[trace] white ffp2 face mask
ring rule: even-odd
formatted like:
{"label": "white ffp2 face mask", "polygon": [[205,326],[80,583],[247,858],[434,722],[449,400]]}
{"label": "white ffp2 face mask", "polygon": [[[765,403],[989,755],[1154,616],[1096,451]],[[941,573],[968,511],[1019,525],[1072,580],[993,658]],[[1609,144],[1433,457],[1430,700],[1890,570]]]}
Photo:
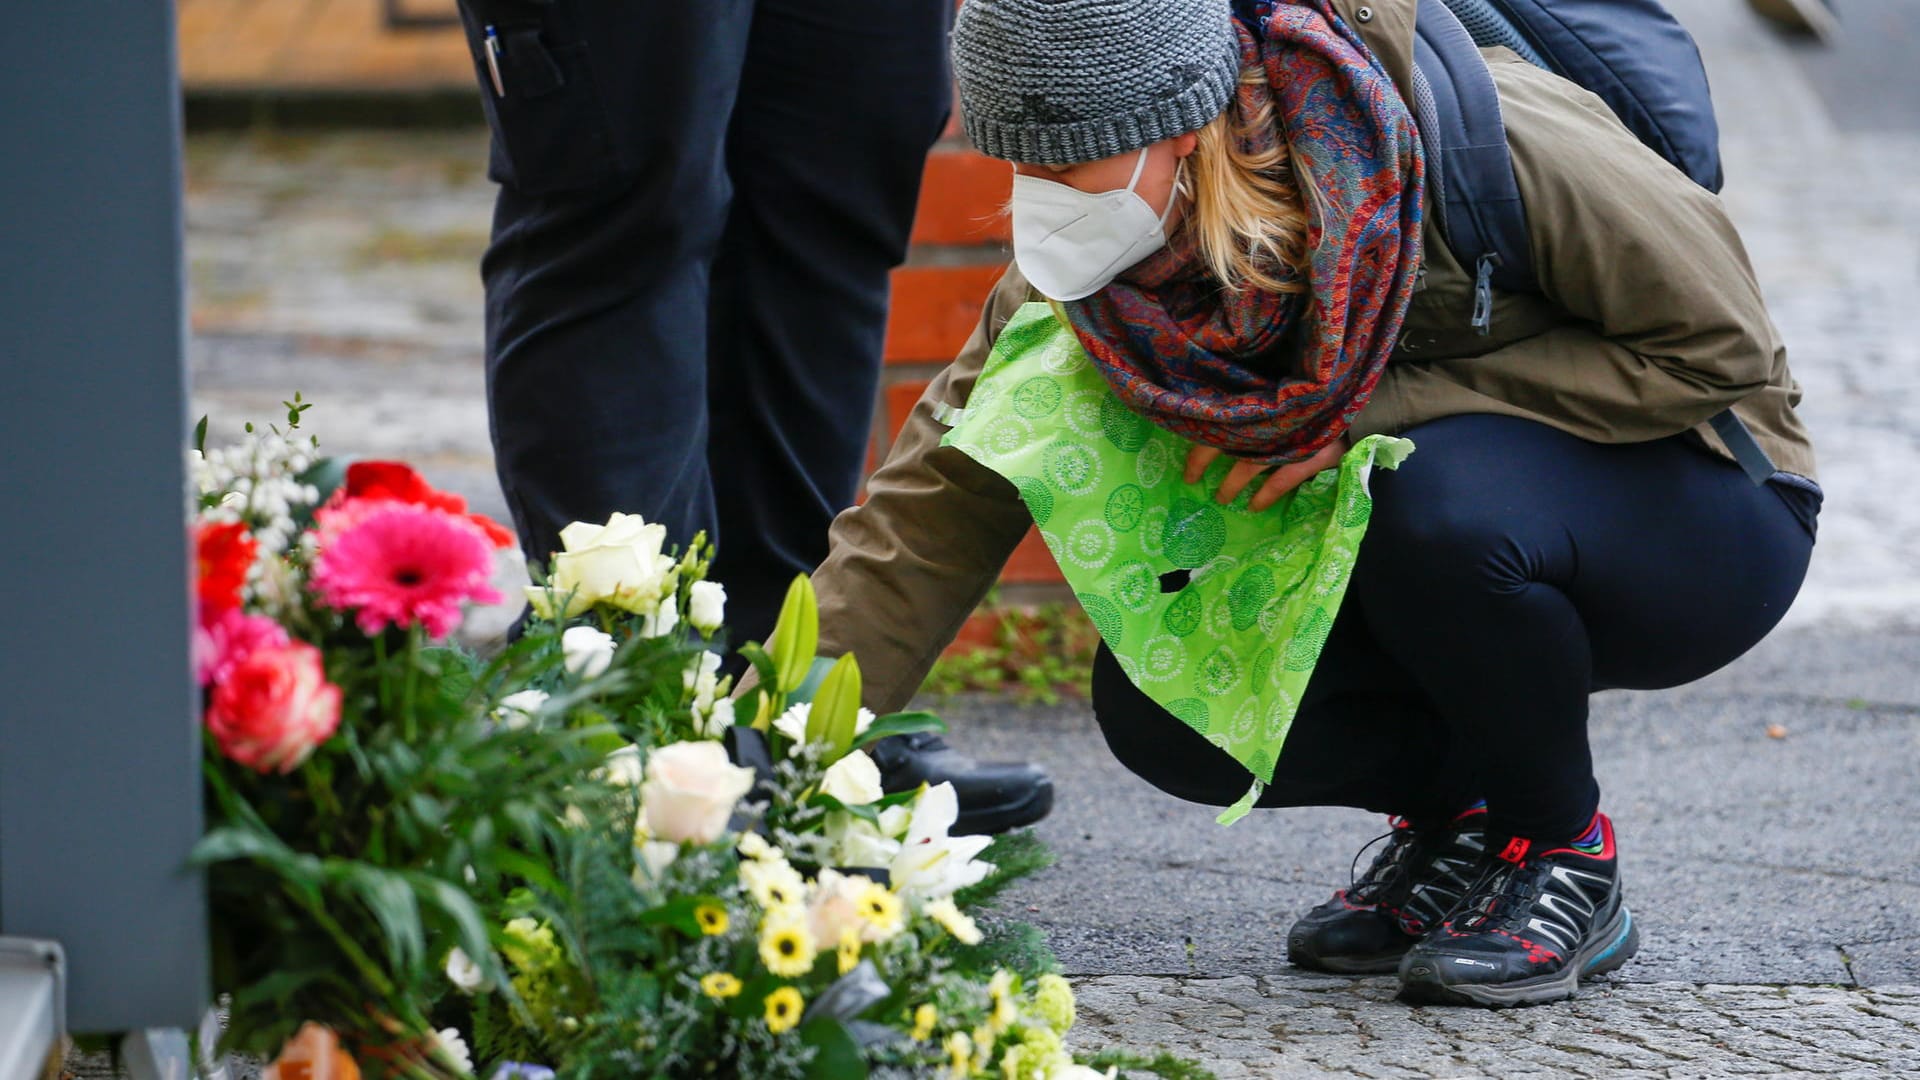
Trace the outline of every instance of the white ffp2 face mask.
{"label": "white ffp2 face mask", "polygon": [[1102,289],[1117,276],[1166,244],[1164,226],[1175,201],[1170,194],[1166,213],[1157,215],[1135,189],[1146,163],[1148,150],[1143,149],[1125,189],[1090,194],[1058,182],[1018,173],[1013,178],[1011,206],[1014,260],[1029,283],[1046,297],[1061,301],[1079,300]]}

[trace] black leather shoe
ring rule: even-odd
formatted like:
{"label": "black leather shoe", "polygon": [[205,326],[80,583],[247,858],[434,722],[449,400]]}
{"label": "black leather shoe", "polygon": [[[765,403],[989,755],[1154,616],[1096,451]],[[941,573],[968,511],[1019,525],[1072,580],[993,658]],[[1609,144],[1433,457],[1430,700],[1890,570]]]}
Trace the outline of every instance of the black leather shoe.
{"label": "black leather shoe", "polygon": [[1394,818],[1388,845],[1354,883],[1299,919],[1288,932],[1288,959],[1297,967],[1344,974],[1376,974],[1398,971],[1403,955],[1444,918],[1473,882],[1483,851],[1485,810],[1474,809],[1441,826],[1417,829],[1404,818]]}
{"label": "black leather shoe", "polygon": [[959,818],[951,833],[957,835],[984,835],[1000,833],[1039,821],[1049,813],[1053,802],[1053,783],[1044,768],[1028,763],[980,763],[947,745],[942,738],[929,732],[882,738],[866,749],[880,769],[883,789],[889,793],[913,789],[922,784],[953,783],[959,806]]}

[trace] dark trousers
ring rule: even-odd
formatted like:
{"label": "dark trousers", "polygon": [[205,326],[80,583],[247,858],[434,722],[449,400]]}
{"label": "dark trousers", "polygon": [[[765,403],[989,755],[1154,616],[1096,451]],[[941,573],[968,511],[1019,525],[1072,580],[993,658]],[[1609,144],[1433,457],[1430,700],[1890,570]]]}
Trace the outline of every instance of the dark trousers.
{"label": "dark trousers", "polygon": [[[1346,597],[1260,806],[1344,805],[1432,820],[1486,798],[1494,831],[1558,843],[1581,832],[1599,804],[1587,735],[1588,695],[1603,688],[1669,688],[1700,678],[1737,658],[1777,625],[1801,585],[1810,558],[1818,495],[1778,484],[1757,487],[1737,468],[1677,439],[1603,447],[1525,420],[1461,415],[1408,431],[1418,449],[1398,470],[1373,472],[1374,511]],[[1110,747],[1125,766],[1172,795],[1217,806],[1237,801],[1248,785],[1248,771],[1135,688],[1103,648],[1093,668],[1093,706]]]}
{"label": "dark trousers", "polygon": [[[950,93],[944,53],[948,0],[703,0],[694,4],[590,0],[462,0],[493,133],[492,175],[502,183],[485,260],[487,389],[498,475],[528,558],[547,559],[563,526],[628,511],[665,524],[675,544],[704,529],[719,545],[713,575],[727,586],[734,641],[766,637],[789,582],[824,559],[829,520],[853,500],[866,459],[885,324],[889,270],[903,261],[925,156],[946,120]],[[503,94],[495,92],[484,51],[488,25],[498,41]]]}

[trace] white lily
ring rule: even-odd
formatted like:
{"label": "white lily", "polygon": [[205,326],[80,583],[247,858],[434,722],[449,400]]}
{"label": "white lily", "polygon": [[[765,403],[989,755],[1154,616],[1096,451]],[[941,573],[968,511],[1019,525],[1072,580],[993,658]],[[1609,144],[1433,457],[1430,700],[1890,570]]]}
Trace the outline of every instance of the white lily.
{"label": "white lily", "polygon": [[958,819],[958,797],[950,782],[925,789],[915,802],[912,820],[898,855],[890,862],[891,881],[899,894],[925,900],[949,896],[959,889],[978,883],[995,870],[993,865],[975,858],[992,842],[989,836],[950,837],[949,832]]}

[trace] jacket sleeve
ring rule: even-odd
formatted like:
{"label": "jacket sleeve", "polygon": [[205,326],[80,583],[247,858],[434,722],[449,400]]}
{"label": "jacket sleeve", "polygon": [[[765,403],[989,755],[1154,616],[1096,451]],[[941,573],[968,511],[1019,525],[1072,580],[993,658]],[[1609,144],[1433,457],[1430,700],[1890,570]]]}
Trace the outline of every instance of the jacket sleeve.
{"label": "jacket sleeve", "polygon": [[1633,137],[1597,97],[1519,60],[1490,62],[1500,94],[1519,191],[1527,209],[1536,274],[1543,294],[1569,317],[1565,324],[1482,355],[1411,364],[1396,358],[1354,426],[1356,435],[1400,431],[1435,417],[1463,412],[1494,412],[1533,418],[1597,442],[1647,441],[1687,431],[1767,385],[1781,349],[1745,250],[1720,201]]}
{"label": "jacket sleeve", "polygon": [[957,450],[939,445],[949,426],[935,417],[936,406],[963,407],[1001,329],[1028,297],[1028,286],[1011,266],[994,289],[971,336],[957,358],[934,378],[915,406],[885,462],[868,480],[866,502],[842,512],[831,526],[829,555],[812,577],[821,609],[821,655],[855,654],[861,665],[865,704],[882,714],[902,708],[918,689],[932,665],[990,589],[1032,522],[1013,485]]}

